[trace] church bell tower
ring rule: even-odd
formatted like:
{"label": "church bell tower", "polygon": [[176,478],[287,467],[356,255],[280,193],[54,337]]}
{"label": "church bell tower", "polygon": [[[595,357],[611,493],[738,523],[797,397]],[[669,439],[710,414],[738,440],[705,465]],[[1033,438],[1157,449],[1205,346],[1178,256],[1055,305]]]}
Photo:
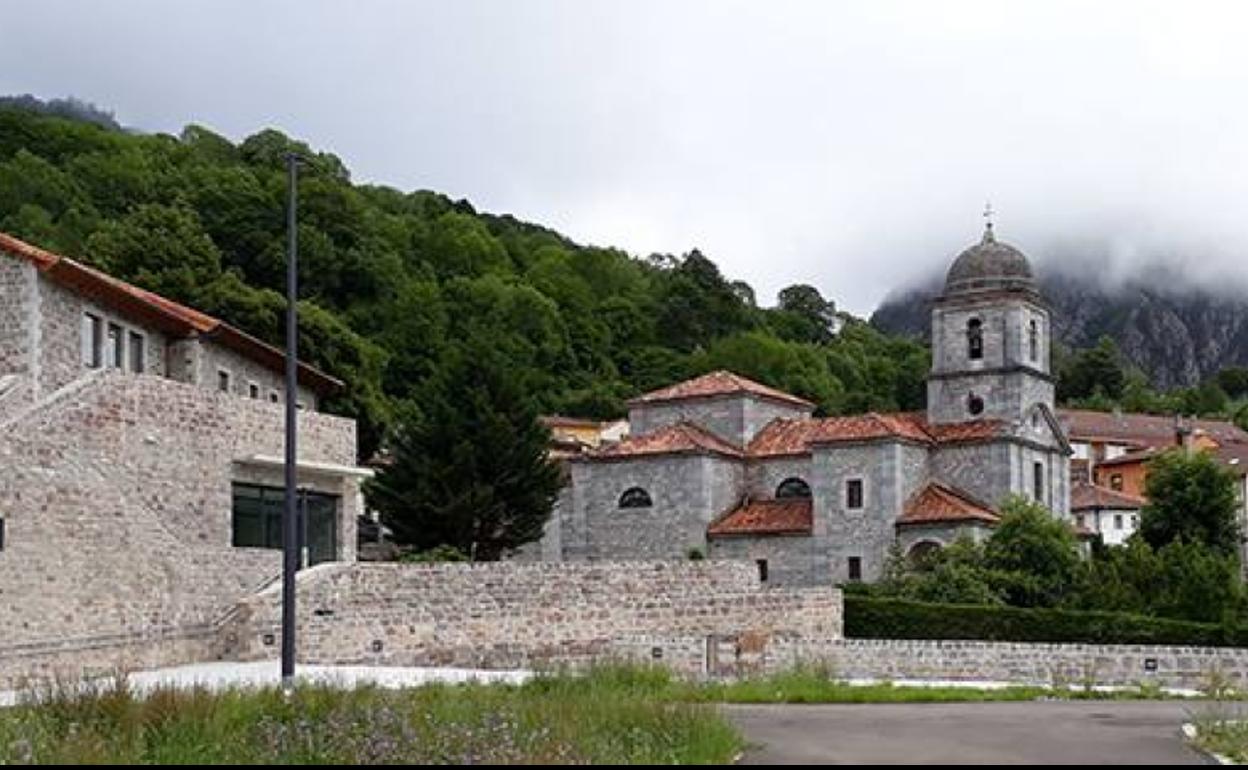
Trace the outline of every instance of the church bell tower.
{"label": "church bell tower", "polygon": [[1051,413],[1054,407],[1054,381],[1050,366],[1051,317],[1041,298],[1028,261],[1018,249],[997,240],[990,220],[980,242],[961,252],[948,271],[943,293],[936,299],[931,316],[932,367],[927,382],[929,423],[946,424],[992,419],[1017,424],[1035,420],[1041,404]]}

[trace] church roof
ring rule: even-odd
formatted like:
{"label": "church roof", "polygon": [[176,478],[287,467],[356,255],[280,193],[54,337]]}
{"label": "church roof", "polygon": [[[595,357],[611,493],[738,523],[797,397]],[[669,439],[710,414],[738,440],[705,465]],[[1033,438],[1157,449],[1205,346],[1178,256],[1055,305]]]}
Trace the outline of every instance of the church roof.
{"label": "church roof", "polygon": [[762,398],[785,403],[812,410],[815,405],[808,401],[725,370],[719,370],[657,390],[640,395],[630,400],[628,405],[655,403],[712,397],[745,393]]}
{"label": "church roof", "polygon": [[892,439],[930,445],[989,439],[1001,435],[1006,423],[998,420],[983,420],[954,424],[929,424],[921,412],[901,412],[897,413],[881,413],[814,419],[775,419],[764,427],[749,444],[748,453],[750,457],[775,457],[807,454],[814,445]]}
{"label": "church roof", "polygon": [[711,536],[753,535],[811,534],[813,526],[812,501],[806,498],[745,501],[742,505],[714,521],[708,527],[707,534]]}
{"label": "church roof", "polygon": [[659,455],[684,454],[713,454],[736,458],[744,456],[742,450],[692,422],[679,422],[643,435],[629,437],[617,442],[603,445],[582,456],[593,459],[612,459]]}
{"label": "church roof", "polygon": [[991,507],[977,500],[966,493],[936,481],[931,481],[907,501],[902,514],[895,522],[899,525],[915,525],[972,522],[994,525],[999,522],[1000,517]]}
{"label": "church roof", "polygon": [[1080,482],[1072,486],[1070,497],[1070,507],[1072,511],[1099,509],[1122,510],[1137,510],[1143,507],[1147,501],[1139,497],[1086,482]]}
{"label": "church roof", "polygon": [[954,261],[947,274],[945,288],[945,295],[1001,289],[1020,289],[1036,292],[1034,277],[1027,259],[1019,250],[1008,244],[996,240],[991,224],[989,223],[980,242],[964,250]]}

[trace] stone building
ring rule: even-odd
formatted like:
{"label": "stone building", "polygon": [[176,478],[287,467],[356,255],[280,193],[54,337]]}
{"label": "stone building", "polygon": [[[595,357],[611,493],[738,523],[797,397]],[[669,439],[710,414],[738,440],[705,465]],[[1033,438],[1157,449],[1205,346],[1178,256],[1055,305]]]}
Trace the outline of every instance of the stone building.
{"label": "stone building", "polygon": [[998,520],[998,505],[1012,493],[1035,499],[1063,518],[1069,517],[1069,445],[1054,413],[1054,385],[1050,367],[1050,319],[1024,255],[995,238],[990,224],[981,241],[959,255],[949,270],[944,293],[932,308],[932,359],[926,412],[814,418],[811,403],[722,370],[639,397],[629,403],[629,438],[570,458],[570,478],[542,544],[542,558],[562,560],[683,559],[699,555],[756,562],[761,577],[777,583],[814,584],[878,578],[894,543],[911,554],[946,545],[962,534],[981,539]]}
{"label": "stone building", "polygon": [[[283,500],[284,386],[282,352],[219,320],[120,281],[74,261],[0,234],[0,629],[0,663],[97,650],[134,649],[150,665],[206,633],[240,599],[280,576],[280,514]],[[354,421],[318,412],[323,397],[342,386],[333,378],[302,363],[299,368],[299,480],[305,516],[304,554],[307,562],[354,561],[362,470],[356,468],[356,434]]]}

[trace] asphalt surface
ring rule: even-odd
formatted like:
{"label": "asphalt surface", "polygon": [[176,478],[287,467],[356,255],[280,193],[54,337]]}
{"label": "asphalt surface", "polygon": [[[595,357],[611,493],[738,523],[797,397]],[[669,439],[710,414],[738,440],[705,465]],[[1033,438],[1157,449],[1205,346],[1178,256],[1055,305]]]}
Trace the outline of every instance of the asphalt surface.
{"label": "asphalt surface", "polygon": [[1120,701],[1068,702],[1001,702],[997,703],[724,706],[726,713],[740,728],[751,745],[741,764],[860,764],[864,763],[947,764],[1204,764],[1207,759],[1186,746],[1180,734],[1180,725],[1211,705],[1175,701],[1143,702]]}

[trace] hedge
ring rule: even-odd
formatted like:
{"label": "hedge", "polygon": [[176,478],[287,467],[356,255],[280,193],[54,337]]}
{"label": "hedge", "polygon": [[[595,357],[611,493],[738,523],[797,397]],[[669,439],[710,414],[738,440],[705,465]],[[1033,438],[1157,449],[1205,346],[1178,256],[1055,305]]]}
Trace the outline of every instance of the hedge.
{"label": "hedge", "polygon": [[1248,627],[1223,625],[1149,617],[1124,613],[999,606],[939,604],[847,594],[844,598],[844,634],[850,638],[965,640],[1025,642],[1052,642],[1230,647],[1248,647]]}

